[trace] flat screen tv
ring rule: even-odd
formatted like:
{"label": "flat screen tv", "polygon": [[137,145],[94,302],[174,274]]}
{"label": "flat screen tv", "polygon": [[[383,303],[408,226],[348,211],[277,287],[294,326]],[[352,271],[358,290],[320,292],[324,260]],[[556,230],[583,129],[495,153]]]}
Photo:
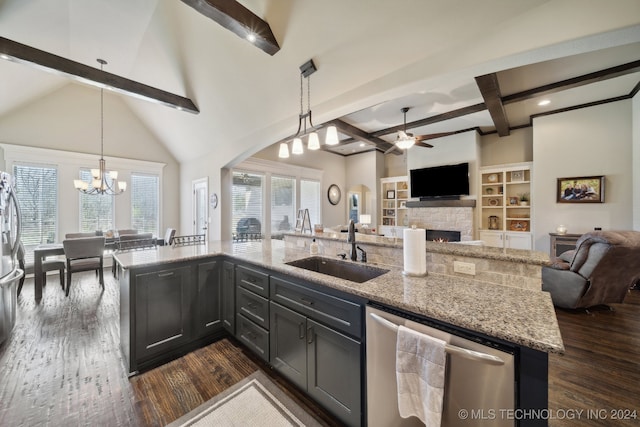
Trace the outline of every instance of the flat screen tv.
{"label": "flat screen tv", "polygon": [[459,164],[439,166],[410,170],[410,186],[412,198],[419,198],[422,200],[440,198],[455,199],[462,195],[469,195],[469,163],[461,163]]}

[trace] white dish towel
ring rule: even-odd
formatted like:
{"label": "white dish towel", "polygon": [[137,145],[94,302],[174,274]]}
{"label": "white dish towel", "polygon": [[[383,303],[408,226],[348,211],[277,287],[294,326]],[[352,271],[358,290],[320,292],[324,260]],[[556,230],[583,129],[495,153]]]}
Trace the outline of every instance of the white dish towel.
{"label": "white dish towel", "polygon": [[441,340],[400,325],[398,329],[396,351],[396,370],[399,412],[402,418],[416,416],[429,427],[441,425],[444,394],[446,359],[445,342]]}

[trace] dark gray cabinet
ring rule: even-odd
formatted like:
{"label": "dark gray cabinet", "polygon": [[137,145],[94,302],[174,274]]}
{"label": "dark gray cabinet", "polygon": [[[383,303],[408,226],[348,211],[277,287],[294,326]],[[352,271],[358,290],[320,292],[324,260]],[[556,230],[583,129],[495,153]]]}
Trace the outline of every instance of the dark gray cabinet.
{"label": "dark gray cabinet", "polygon": [[197,291],[195,301],[197,308],[195,317],[196,321],[196,334],[198,338],[217,332],[222,331],[222,285],[220,277],[221,275],[221,260],[212,260],[197,264]]}
{"label": "dark gray cabinet", "polygon": [[269,286],[269,274],[265,271],[241,265],[236,265],[235,278],[235,297],[236,329],[235,336],[265,361],[269,361]]}
{"label": "dark gray cabinet", "polygon": [[231,262],[227,261],[223,261],[221,284],[222,282],[222,321],[224,329],[231,334],[235,336],[235,265]]}
{"label": "dark gray cabinet", "polygon": [[363,351],[361,329],[362,305],[308,287],[275,277],[270,277],[270,362],[273,367],[326,408],[348,426],[359,426],[362,421],[362,367]]}
{"label": "dark gray cabinet", "polygon": [[192,339],[191,304],[191,276],[189,267],[180,267],[135,275],[135,312],[136,316],[135,327],[135,358],[143,360],[158,355],[179,347],[187,343]]}

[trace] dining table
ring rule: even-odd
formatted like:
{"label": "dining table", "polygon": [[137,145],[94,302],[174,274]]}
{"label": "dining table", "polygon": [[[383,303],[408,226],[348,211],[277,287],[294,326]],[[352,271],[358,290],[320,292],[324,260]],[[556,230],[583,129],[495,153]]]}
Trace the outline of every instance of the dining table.
{"label": "dining table", "polygon": [[[62,243],[50,243],[46,244],[42,244],[35,246],[33,250],[34,258],[34,297],[36,301],[41,300],[44,283],[42,265],[44,259],[49,256],[60,255],[64,255],[64,248]],[[117,238],[107,238],[105,242],[105,250],[115,250],[117,246]]]}

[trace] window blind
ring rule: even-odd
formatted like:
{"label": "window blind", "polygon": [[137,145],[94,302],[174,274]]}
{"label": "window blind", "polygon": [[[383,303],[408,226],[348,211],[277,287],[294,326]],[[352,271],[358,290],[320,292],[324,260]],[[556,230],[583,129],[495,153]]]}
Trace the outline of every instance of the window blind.
{"label": "window blind", "polygon": [[58,172],[56,167],[31,165],[14,165],[13,174],[15,178],[16,194],[21,213],[22,227],[22,241],[26,248],[45,243],[52,243],[57,241],[57,202]]}
{"label": "window blind", "polygon": [[[237,171],[233,173],[232,196],[232,232],[236,237],[244,233],[264,233],[263,209],[264,179],[264,175],[255,173],[245,173]],[[240,223],[240,229],[237,228]]]}
{"label": "window blind", "polygon": [[156,236],[159,236],[159,176],[155,175],[131,174],[131,209],[132,207],[131,217],[132,227],[142,233],[152,233]]}
{"label": "window blind", "polygon": [[284,231],[288,231],[294,228],[296,215],[295,191],[296,179],[291,177],[271,176],[271,236],[281,235]]}
{"label": "window blind", "polygon": [[[88,195],[80,192],[80,232],[84,232],[105,231],[114,229],[114,210],[115,196],[107,195]],[[89,169],[80,169],[80,179],[84,181],[89,182],[93,178]]]}

